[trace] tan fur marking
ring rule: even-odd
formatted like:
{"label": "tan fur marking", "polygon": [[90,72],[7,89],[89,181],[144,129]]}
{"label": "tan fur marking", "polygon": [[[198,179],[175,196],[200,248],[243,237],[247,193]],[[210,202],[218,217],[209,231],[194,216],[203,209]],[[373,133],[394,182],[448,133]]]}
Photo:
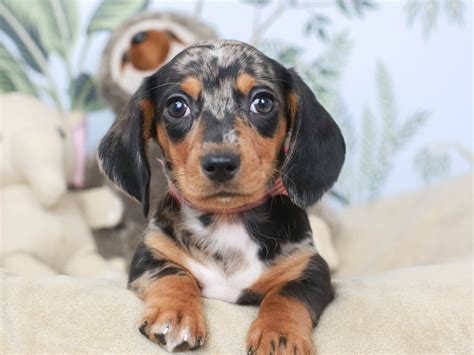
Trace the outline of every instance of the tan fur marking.
{"label": "tan fur marking", "polygon": [[154,106],[150,99],[144,99],[140,101],[140,106],[142,110],[144,119],[143,126],[143,135],[145,139],[146,140],[150,138],[151,126],[153,121],[154,113]]}
{"label": "tan fur marking", "polygon": [[145,237],[145,245],[158,259],[170,261],[183,269],[184,274],[176,275],[168,275],[163,277],[155,278],[150,273],[146,273],[133,282],[130,286],[144,302],[145,306],[140,323],[140,329],[151,341],[157,341],[156,333],[168,326],[169,334],[165,334],[167,341],[172,348],[167,348],[168,352],[175,346],[183,342],[183,332],[187,332],[188,336],[187,341],[191,347],[198,347],[205,341],[206,329],[201,300],[201,293],[198,283],[190,271],[185,268],[184,264],[189,255],[173,241],[161,233],[157,232],[149,232]]}
{"label": "tan fur marking", "polygon": [[[163,302],[162,297],[169,297],[168,301],[183,298],[200,298],[200,290],[194,278],[189,276],[184,276],[170,275],[166,277],[156,279],[149,287],[144,290],[143,295],[145,301],[156,304],[162,302]],[[166,304],[167,308],[171,306],[171,304]]]}
{"label": "tan fur marking", "polygon": [[263,295],[267,294],[271,290],[275,288],[297,279],[301,276],[314,253],[314,251],[301,251],[275,261],[274,265],[267,269],[264,273],[249,289],[254,292]]}
{"label": "tan fur marking", "polygon": [[161,122],[157,124],[156,128],[157,140],[159,143],[161,148],[162,148],[165,159],[166,158],[170,157],[170,144],[165,128],[164,128],[162,123]]}
{"label": "tan fur marking", "polygon": [[[170,156],[175,167],[175,172],[183,195],[194,205],[205,210],[218,210],[222,211],[258,201],[268,193],[267,183],[277,175],[276,167],[278,155],[286,135],[286,118],[280,114],[277,130],[273,138],[268,138],[261,136],[255,127],[249,125],[237,117],[235,128],[239,136],[239,146],[228,144],[202,143],[202,128],[199,123],[188,135],[182,143],[170,146]],[[209,152],[213,152],[221,150],[231,150],[241,154],[241,166],[235,178],[229,185],[228,189],[239,193],[226,201],[212,196],[214,186],[212,182],[203,175],[200,165],[200,161],[203,155]]]}
{"label": "tan fur marking", "polygon": [[151,282],[153,282],[153,278],[151,277],[151,273],[148,271],[142,275],[131,283],[128,286],[129,289],[134,291],[138,296],[138,297],[142,299],[143,297],[143,290],[144,290],[150,286]]}
{"label": "tan fur marking", "polygon": [[240,141],[240,147],[242,159],[246,165],[246,169],[245,180],[241,183],[253,186],[260,186],[260,190],[256,193],[261,196],[255,196],[257,200],[267,193],[267,187],[264,185],[277,173],[276,169],[278,154],[284,141],[286,133],[286,121],[282,115],[279,119],[278,126],[275,135],[271,138],[267,138],[260,135],[255,127],[249,125],[238,119],[235,126],[239,133]]}
{"label": "tan fur marking", "polygon": [[290,115],[291,128],[293,128],[295,124],[297,111],[298,103],[298,97],[295,92],[290,92],[288,95],[287,100],[287,104],[289,109]]}
{"label": "tan fur marking", "polygon": [[[312,328],[312,321],[309,313],[305,306],[300,302],[292,298],[279,295],[279,288],[270,292],[261,303],[257,319],[252,324],[248,332],[247,341],[247,348],[251,348],[255,354],[304,354],[311,355],[316,354],[311,340]],[[282,342],[282,336],[285,340]]]}
{"label": "tan fur marking", "polygon": [[189,275],[180,276],[174,275],[170,275],[165,277],[157,279],[150,283],[146,289],[142,292],[142,296],[145,306],[140,324],[144,324],[143,330],[149,339],[156,341],[157,339],[155,334],[167,324],[169,325],[169,334],[166,334],[168,342],[174,342],[175,346],[179,344],[183,341],[182,335],[184,331],[188,332],[188,341],[191,347],[199,346],[204,342],[206,335],[206,328],[201,299],[201,292],[194,278]]}
{"label": "tan fur marking", "polygon": [[[286,137],[288,120],[284,114],[280,113],[275,133],[272,138],[263,137],[257,129],[238,116],[234,127],[239,138],[239,144],[219,144],[203,142],[203,122],[197,121],[182,141],[177,144],[172,143],[168,138],[166,131],[162,123],[157,124],[157,138],[167,159],[172,162],[174,176],[177,181],[177,186],[189,202],[198,208],[210,211],[217,210],[221,212],[256,202],[268,194],[269,190],[268,183],[278,176],[277,166],[279,153]],[[220,150],[230,150],[240,154],[241,160],[240,168],[234,179],[228,183],[226,192],[233,192],[237,194],[230,198],[224,198],[216,197],[215,184],[204,175],[201,169],[201,158],[207,153]]]}
{"label": "tan fur marking", "polygon": [[170,261],[185,269],[186,261],[189,257],[187,253],[173,241],[168,237],[160,233],[154,232],[150,232],[145,236],[144,243],[155,256],[159,259]]}
{"label": "tan fur marking", "polygon": [[[178,161],[180,165],[185,165],[188,157],[191,151],[200,151],[201,143],[203,139],[203,128],[201,123],[193,126],[190,132],[186,136],[183,141],[178,144],[174,145],[172,155],[174,162]],[[200,167],[200,161],[197,161],[197,167]]]}
{"label": "tan fur marking", "polygon": [[202,89],[202,82],[197,77],[193,76],[189,76],[182,82],[180,87],[182,91],[183,91],[189,95],[195,100],[197,100],[198,99]]}
{"label": "tan fur marking", "polygon": [[248,95],[248,94],[253,87],[254,87],[256,83],[256,79],[252,76],[246,73],[242,73],[237,77],[236,81],[236,85],[237,89],[241,91],[244,95]]}
{"label": "tan fur marking", "polygon": [[157,126],[157,139],[164,153],[164,157],[172,162],[174,175],[178,183],[178,186],[184,193],[190,190],[193,191],[195,188],[195,182],[201,178],[200,173],[200,160],[202,148],[202,125],[198,124],[194,125],[191,130],[182,141],[177,144],[172,143],[169,139],[166,131],[161,122]]}
{"label": "tan fur marking", "polygon": [[[266,323],[265,329],[270,329],[276,323],[280,321],[285,321],[297,323],[301,323],[301,329],[307,334],[311,332],[312,326],[312,321],[309,312],[303,303],[292,298],[279,295],[276,289],[274,292],[264,299],[260,306],[259,317],[262,323]],[[295,329],[295,333],[298,334],[299,329]]]}

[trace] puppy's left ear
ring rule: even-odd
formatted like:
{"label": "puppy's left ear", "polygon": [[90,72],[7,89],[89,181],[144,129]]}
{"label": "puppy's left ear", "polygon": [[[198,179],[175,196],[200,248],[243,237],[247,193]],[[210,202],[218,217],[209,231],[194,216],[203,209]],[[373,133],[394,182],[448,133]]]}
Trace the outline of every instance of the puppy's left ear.
{"label": "puppy's left ear", "polygon": [[142,204],[144,214],[147,216],[149,207],[149,196],[150,168],[146,152],[148,142],[152,135],[154,112],[154,107],[151,100],[144,95],[143,85],[133,96],[126,107],[113,124],[100,143],[97,154],[99,163],[105,175],[115,184],[130,196]]}
{"label": "puppy's left ear", "polygon": [[313,93],[296,72],[290,70],[292,87],[287,100],[292,127],[291,136],[287,157],[282,166],[282,178],[291,200],[300,207],[306,207],[316,202],[335,182],[343,165],[345,154],[345,142],[338,126],[329,114],[317,100]]}

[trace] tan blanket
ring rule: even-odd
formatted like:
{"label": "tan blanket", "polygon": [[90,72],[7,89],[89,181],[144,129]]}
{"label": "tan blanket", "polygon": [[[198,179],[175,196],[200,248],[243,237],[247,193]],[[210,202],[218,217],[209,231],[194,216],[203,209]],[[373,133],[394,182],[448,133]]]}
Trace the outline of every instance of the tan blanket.
{"label": "tan blanket", "polygon": [[424,190],[378,201],[374,203],[345,210],[338,217],[338,230],[334,239],[339,261],[338,276],[363,275],[407,266],[422,265],[452,261],[472,256],[473,248],[473,174],[471,173],[432,186]]}
{"label": "tan blanket", "polygon": [[[472,174],[418,193],[384,201],[343,212],[336,243],[340,259],[340,270],[335,282],[337,298],[328,307],[314,333],[314,340],[319,353],[473,353],[472,252]],[[142,307],[141,302],[128,290],[104,282],[60,276],[32,280],[8,275],[4,272],[0,275],[1,287],[1,353],[65,352],[70,353],[160,353],[161,349],[141,336],[136,327]],[[256,308],[231,305],[217,301],[204,300],[209,337],[203,353],[218,354],[243,354],[246,331],[256,314]]]}
{"label": "tan blanket", "polygon": [[[347,279],[336,282],[337,298],[327,309],[314,333],[315,344],[320,353],[428,352],[433,353],[472,352],[472,278],[470,260],[444,265],[410,268],[386,273],[371,277]],[[79,352],[162,353],[161,349],[144,338],[137,330],[137,321],[143,305],[131,292],[116,286],[62,276],[57,276],[42,280],[30,280],[2,275],[2,352],[20,353],[49,352]],[[213,354],[243,354],[246,331],[256,314],[256,308],[232,305],[217,301],[205,300],[209,336],[207,344],[201,352]]]}

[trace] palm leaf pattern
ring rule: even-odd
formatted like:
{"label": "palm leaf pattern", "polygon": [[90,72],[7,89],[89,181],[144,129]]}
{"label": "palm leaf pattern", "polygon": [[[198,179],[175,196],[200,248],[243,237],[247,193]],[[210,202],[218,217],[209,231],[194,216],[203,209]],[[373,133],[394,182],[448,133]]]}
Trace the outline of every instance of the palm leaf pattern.
{"label": "palm leaf pattern", "polygon": [[110,31],[116,28],[117,24],[123,21],[133,14],[142,10],[148,6],[148,0],[144,1],[114,0],[109,0],[107,1],[103,1],[97,8],[90,21],[87,29],[87,33],[90,34],[94,32],[103,30]]}
{"label": "palm leaf pattern", "polygon": [[[350,54],[351,44],[348,33],[333,33],[330,15],[318,1],[282,0],[277,3],[274,11],[267,14],[261,11],[273,2],[266,0],[241,0],[253,6],[257,15],[252,39],[264,52],[288,66],[295,66],[315,92],[322,103],[337,120],[345,136],[347,149],[347,160],[335,189],[341,200],[350,203],[371,200],[380,195],[396,164],[396,158],[423,128],[429,118],[429,112],[418,111],[402,120],[399,116],[393,84],[388,69],[380,62],[375,71],[377,98],[375,108],[366,104],[357,122],[341,96],[340,83],[341,75]],[[16,91],[40,97],[49,97],[56,106],[67,111],[95,111],[104,107],[97,94],[96,77],[84,69],[83,64],[99,33],[111,31],[127,18],[149,6],[149,0],[100,0],[87,22],[81,21],[79,0],[0,0],[0,93]],[[409,24],[419,21],[426,35],[430,34],[436,26],[437,20],[442,13],[453,22],[462,23],[465,6],[463,0],[406,0],[405,10]],[[325,50],[318,48],[316,57],[307,54],[314,48],[303,48],[278,40],[263,39],[263,33],[281,16],[295,9],[302,9],[309,12],[307,23],[301,23],[304,34],[323,42]],[[426,181],[446,174],[450,166],[450,156],[444,151],[439,152],[425,146],[415,157],[415,166],[419,171],[421,178]],[[374,0],[338,0],[325,4],[333,7],[348,18],[361,18],[369,11],[377,7]],[[59,83],[51,58],[52,54],[61,60],[60,66],[67,72],[66,83]],[[79,37],[85,34],[85,40],[79,41]]]}
{"label": "palm leaf pattern", "polygon": [[60,55],[63,59],[68,59],[68,54],[71,48],[71,44],[75,42],[79,29],[79,13],[77,1],[63,0],[43,0],[37,2],[38,12],[37,20],[41,39],[45,48],[50,52],[55,52]]}
{"label": "palm leaf pattern", "polygon": [[43,71],[47,65],[48,53],[44,47],[40,39],[40,33],[37,21],[33,15],[38,9],[39,2],[16,1],[12,0],[6,0],[0,3],[0,30],[6,34],[15,44],[23,59],[29,67],[39,72]]}
{"label": "palm leaf pattern", "polygon": [[3,93],[18,91],[26,93],[32,95],[36,95],[35,88],[31,82],[28,76],[24,72],[22,67],[17,61],[6,49],[1,43],[0,46],[0,92]]}
{"label": "palm leaf pattern", "polygon": [[[123,20],[148,6],[148,0],[123,1],[119,0],[104,0],[99,3],[98,7],[87,24],[87,35],[85,47],[77,51],[81,20],[79,10],[79,0],[1,0],[0,5],[0,30],[4,35],[0,44],[0,92],[19,91],[28,94],[38,96],[45,95],[51,99],[58,108],[65,110],[84,111],[88,112],[98,110],[104,107],[97,94],[96,82],[92,73],[85,72],[82,67],[85,60],[84,56],[93,42],[98,31],[110,31],[118,26]],[[58,54],[67,73],[66,94],[61,90],[62,86],[54,75],[50,58],[53,53]],[[81,58],[72,58],[72,53],[81,53]],[[70,96],[70,100],[64,99]]]}

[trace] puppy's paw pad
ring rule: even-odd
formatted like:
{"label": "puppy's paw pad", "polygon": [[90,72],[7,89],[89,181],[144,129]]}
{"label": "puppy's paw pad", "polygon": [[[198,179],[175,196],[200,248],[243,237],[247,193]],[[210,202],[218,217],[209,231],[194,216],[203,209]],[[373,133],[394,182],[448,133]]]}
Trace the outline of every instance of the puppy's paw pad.
{"label": "puppy's paw pad", "polygon": [[205,323],[201,310],[184,309],[176,310],[164,309],[162,310],[158,307],[148,307],[145,311],[139,327],[139,332],[149,339],[157,343],[170,352],[181,352],[189,350],[193,350],[199,348],[204,344],[205,335]]}

